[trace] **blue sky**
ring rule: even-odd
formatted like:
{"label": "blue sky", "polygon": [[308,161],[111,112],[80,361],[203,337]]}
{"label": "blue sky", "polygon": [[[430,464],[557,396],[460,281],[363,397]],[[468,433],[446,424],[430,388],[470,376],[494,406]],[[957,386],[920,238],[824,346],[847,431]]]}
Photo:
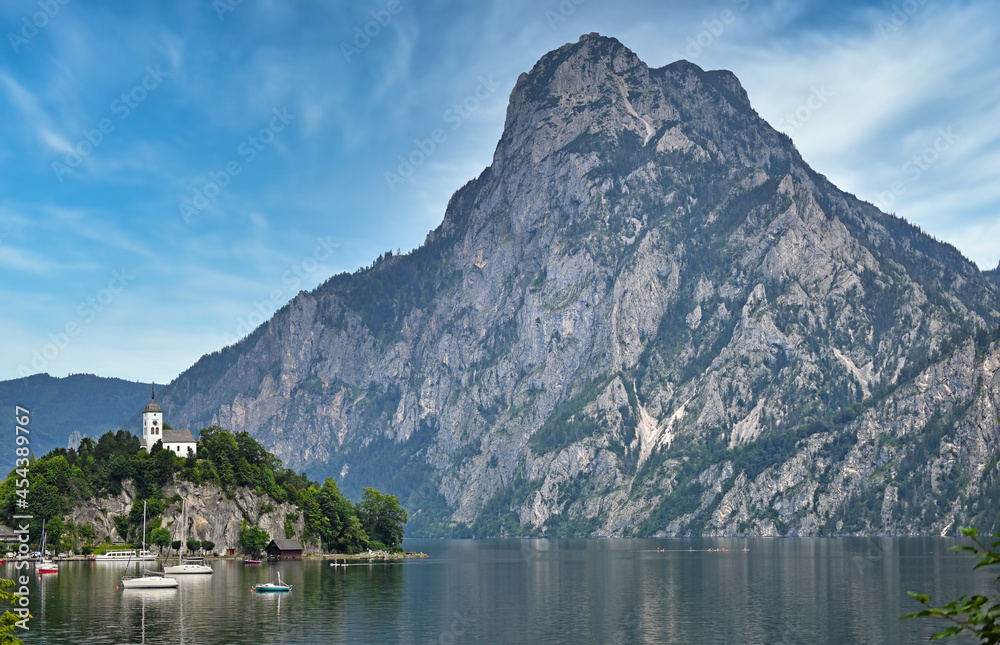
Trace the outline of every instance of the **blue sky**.
{"label": "blue sky", "polygon": [[[0,141],[0,343],[0,380],[44,371],[56,376],[84,372],[165,384],[205,354],[238,340],[302,289],[312,289],[331,275],[365,266],[385,250],[412,250],[439,223],[451,193],[490,164],[515,79],[545,53],[592,31],[616,37],[654,68],[685,58],[705,68],[734,70],[761,116],[791,136],[807,161],[842,188],[910,220],[989,270],[1000,260],[1000,25],[993,2],[814,2],[723,0],[697,3],[585,0],[458,2],[427,0],[300,2],[210,0],[140,3],[75,0],[11,0],[0,6]],[[399,162],[438,127],[447,135],[405,181],[386,181]]]}

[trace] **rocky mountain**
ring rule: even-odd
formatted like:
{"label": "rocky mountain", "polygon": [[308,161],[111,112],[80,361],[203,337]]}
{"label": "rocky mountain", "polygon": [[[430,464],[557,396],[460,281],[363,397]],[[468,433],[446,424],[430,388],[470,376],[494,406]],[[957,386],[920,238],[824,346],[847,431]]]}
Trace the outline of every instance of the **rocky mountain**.
{"label": "rocky mountain", "polygon": [[368,484],[399,496],[411,514],[410,534],[499,535],[791,535],[948,533],[963,521],[988,528],[1000,509],[997,441],[1000,398],[1000,286],[952,247],[838,189],[804,162],[790,139],[761,120],[735,75],[681,61],[653,70],[617,40],[592,34],[546,55],[515,85],[493,163],[452,197],[442,222],[412,254],[381,256],[371,267],[332,278],[311,293],[302,293],[241,342],[204,358],[170,384],[161,398],[166,412],[182,427],[220,426],[250,432],[290,466],[335,477],[349,497]]}
{"label": "rocky mountain", "polygon": [[984,272],[984,274],[1000,287],[1000,264],[998,264],[998,267],[990,271]]}

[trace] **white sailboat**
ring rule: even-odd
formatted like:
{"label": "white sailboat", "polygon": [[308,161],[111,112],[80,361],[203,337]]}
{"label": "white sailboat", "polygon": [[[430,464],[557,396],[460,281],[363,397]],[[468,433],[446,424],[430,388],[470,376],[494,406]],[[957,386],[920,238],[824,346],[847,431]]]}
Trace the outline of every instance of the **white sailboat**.
{"label": "white sailboat", "polygon": [[[121,580],[121,586],[126,589],[163,589],[176,588],[179,584],[176,579],[164,577],[163,573],[142,568],[142,575],[138,576],[123,576]],[[143,538],[143,551],[145,549],[146,504],[144,501]]]}
{"label": "white sailboat", "polygon": [[157,572],[142,568],[143,576],[124,576],[121,581],[123,589],[159,589],[176,588],[180,585],[176,579],[165,577],[162,572]]}
{"label": "white sailboat", "polygon": [[42,533],[40,543],[39,551],[42,555],[40,560],[37,565],[37,573],[41,574],[52,573],[58,573],[59,565],[50,558],[45,555],[46,551],[45,547],[47,535],[45,529],[45,521],[43,518]]}
{"label": "white sailboat", "polygon": [[[212,567],[204,564],[195,563],[185,561],[178,553],[178,565],[164,566],[164,573],[173,575],[182,574],[211,574],[215,572]],[[182,500],[182,534],[181,536],[182,548],[186,547],[186,503]]]}

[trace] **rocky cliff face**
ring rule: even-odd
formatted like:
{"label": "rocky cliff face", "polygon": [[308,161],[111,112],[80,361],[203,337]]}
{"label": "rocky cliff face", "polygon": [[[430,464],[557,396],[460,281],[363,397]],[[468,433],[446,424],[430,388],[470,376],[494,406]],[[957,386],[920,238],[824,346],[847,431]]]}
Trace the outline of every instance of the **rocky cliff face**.
{"label": "rocky cliff face", "polygon": [[[267,497],[262,498],[245,489],[238,489],[231,498],[226,496],[216,484],[207,484],[200,486],[182,481],[163,486],[164,499],[179,495],[185,502],[186,530],[182,531],[182,510],[180,501],[170,504],[162,515],[161,526],[167,527],[175,540],[188,539],[209,540],[215,543],[215,552],[224,554],[229,549],[239,550],[239,536],[243,521],[260,528],[273,538],[285,539],[285,523],[290,515],[295,519],[291,522],[297,539],[302,540],[304,522],[298,509],[292,504],[275,504]],[[89,525],[96,531],[99,540],[107,538],[111,541],[120,539],[115,529],[114,518],[129,514],[135,501],[135,493],[130,481],[125,481],[121,494],[114,497],[90,500],[75,507],[68,519],[79,525]],[[304,543],[308,550],[311,546],[319,552],[319,546]]]}
{"label": "rocky cliff face", "polygon": [[399,496],[412,513],[411,533],[470,526],[473,534],[582,534],[586,535],[943,533],[960,521],[996,519],[998,408],[1000,404],[1000,288],[951,247],[835,188],[802,160],[791,141],[759,118],[735,76],[725,71],[706,72],[685,60],[652,70],[617,40],[591,35],[550,53],[516,83],[493,164],[453,195],[442,223],[418,250],[405,256],[384,255],[370,268],[332,278],[312,293],[302,293],[244,341],[203,359],[168,386],[162,404],[179,424],[247,430],[291,466],[334,476],[349,495],[368,484]]}

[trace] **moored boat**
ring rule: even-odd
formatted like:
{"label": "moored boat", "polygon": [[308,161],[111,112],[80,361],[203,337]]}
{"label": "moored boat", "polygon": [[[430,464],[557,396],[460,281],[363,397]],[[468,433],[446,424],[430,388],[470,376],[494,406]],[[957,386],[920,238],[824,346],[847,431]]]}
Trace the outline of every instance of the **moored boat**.
{"label": "moored boat", "polygon": [[[185,575],[194,574],[211,574],[215,572],[212,567],[201,563],[202,558],[197,558],[198,563],[191,559],[185,559],[178,553],[178,565],[164,566],[164,573],[172,575],[176,575],[181,574]],[[186,524],[186,506],[182,501],[182,533],[181,542],[184,543]]]}
{"label": "moored boat", "polygon": [[166,577],[161,573],[143,569],[144,576],[123,577],[121,581],[122,587],[126,589],[161,589],[176,588],[180,585],[176,579]]}
{"label": "moored boat", "polygon": [[[152,571],[144,568],[142,570],[143,575],[137,576],[130,576],[124,575],[121,580],[121,586],[125,589],[166,589],[175,588],[180,585],[176,579],[164,577],[163,572]],[[146,504],[144,501],[143,520],[143,535],[145,538],[146,512]],[[143,550],[145,550],[145,544],[143,540]]]}
{"label": "moored boat", "polygon": [[258,593],[281,593],[290,592],[292,587],[289,585],[281,582],[280,573],[278,571],[278,582],[260,583],[252,586],[250,591]]}
{"label": "moored boat", "polygon": [[207,565],[187,562],[183,562],[179,564],[164,567],[164,573],[172,575],[185,574],[211,574],[215,572],[212,567]]}
{"label": "moored boat", "polygon": [[44,555],[46,551],[45,546],[47,536],[46,533],[46,524],[44,519],[43,519],[41,536],[40,539],[39,551],[41,555],[39,562],[36,566],[36,570],[38,574],[58,573],[59,566],[54,560]]}
{"label": "moored boat", "polygon": [[118,561],[122,562],[139,561],[156,561],[156,555],[147,550],[143,549],[138,551],[134,550],[119,550],[109,551],[104,554],[96,554],[91,556],[91,559],[97,561]]}

